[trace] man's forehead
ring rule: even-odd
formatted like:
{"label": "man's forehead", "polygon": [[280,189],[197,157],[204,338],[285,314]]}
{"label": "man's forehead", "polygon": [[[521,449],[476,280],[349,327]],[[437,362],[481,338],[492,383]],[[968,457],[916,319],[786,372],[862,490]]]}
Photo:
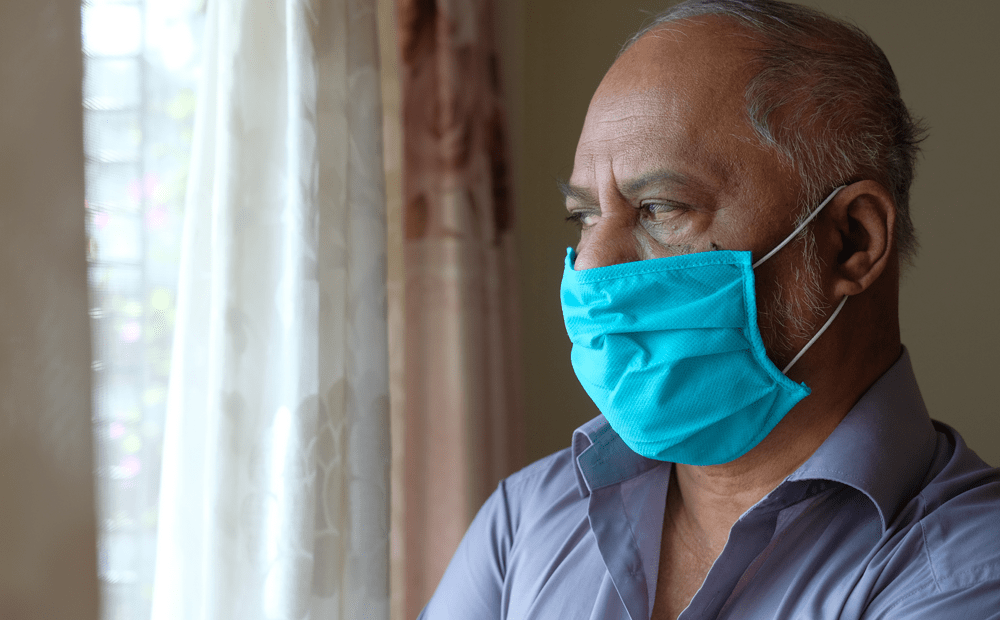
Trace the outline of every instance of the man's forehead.
{"label": "man's forehead", "polygon": [[675,84],[630,90],[610,85],[599,90],[592,101],[585,119],[581,139],[602,139],[628,136],[641,137],[645,140],[672,140],[697,139],[702,132],[716,133],[720,130],[747,135],[749,129],[742,96],[730,97],[721,92],[694,93]]}
{"label": "man's forehead", "polygon": [[702,180],[713,186],[725,181],[740,158],[740,153],[749,147],[751,127],[734,127],[734,123],[746,124],[733,118],[734,112],[720,105],[709,108],[696,106],[669,88],[653,88],[646,90],[595,98],[588,113],[577,149],[574,164],[574,181],[584,182],[595,165],[599,167],[599,160],[610,160],[616,174],[629,179],[644,179],[665,170],[671,172],[671,181]]}
{"label": "man's forehead", "polygon": [[628,89],[622,86],[598,90],[590,106],[588,113],[588,118],[598,119],[602,122],[628,122],[635,119],[636,111],[641,110],[643,115],[665,117],[673,110],[677,101],[677,92],[673,89],[655,85],[647,88]]}
{"label": "man's forehead", "polygon": [[624,179],[641,178],[658,170],[670,170],[716,187],[747,163],[746,158],[772,158],[774,153],[765,153],[748,118],[744,92],[752,72],[750,42],[743,31],[728,21],[711,19],[703,21],[678,22],[650,32],[640,39],[619,58],[608,72],[591,101],[576,153],[572,181],[577,184],[591,182],[602,161],[610,164],[615,176]]}
{"label": "man's forehead", "polygon": [[694,23],[684,22],[668,26],[691,33],[685,36],[671,30],[662,33],[657,29],[642,37],[613,64],[597,89],[590,105],[584,127],[596,136],[626,132],[635,127],[672,133],[695,131],[695,135],[716,127],[745,135],[749,126],[745,110],[745,90],[752,73],[749,51],[730,43],[734,27],[726,22]]}

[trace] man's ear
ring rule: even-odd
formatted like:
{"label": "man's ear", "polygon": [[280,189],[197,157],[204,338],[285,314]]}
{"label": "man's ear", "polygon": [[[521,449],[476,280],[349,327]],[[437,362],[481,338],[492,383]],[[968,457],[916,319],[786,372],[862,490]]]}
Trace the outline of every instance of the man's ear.
{"label": "man's ear", "polygon": [[836,249],[836,259],[833,265],[834,287],[833,293],[837,297],[857,295],[869,288],[885,270],[891,260],[894,248],[895,202],[890,192],[880,183],[870,180],[864,180],[852,184],[841,190],[827,208],[827,216],[832,220],[834,229],[828,238]]}

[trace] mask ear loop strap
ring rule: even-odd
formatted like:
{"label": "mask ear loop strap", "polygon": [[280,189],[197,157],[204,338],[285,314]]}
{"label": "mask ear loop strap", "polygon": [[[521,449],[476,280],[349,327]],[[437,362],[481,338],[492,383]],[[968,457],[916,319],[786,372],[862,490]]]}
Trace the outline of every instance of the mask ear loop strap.
{"label": "mask ear loop strap", "polygon": [[827,321],[788,364],[782,371],[782,374],[787,374],[788,371],[801,357],[818,339],[826,330],[830,326],[845,304],[848,298],[849,297],[845,295],[835,310]]}
{"label": "mask ear loop strap", "polygon": [[787,237],[767,254],[752,265],[754,269],[767,260],[795,238],[820,212],[837,194],[840,190],[844,189],[847,185],[842,185],[833,190],[831,194]]}

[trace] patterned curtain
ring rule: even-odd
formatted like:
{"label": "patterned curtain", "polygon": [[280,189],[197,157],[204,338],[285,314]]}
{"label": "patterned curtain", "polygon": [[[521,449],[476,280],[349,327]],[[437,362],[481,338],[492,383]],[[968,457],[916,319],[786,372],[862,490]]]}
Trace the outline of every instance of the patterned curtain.
{"label": "patterned curtain", "polygon": [[517,303],[514,270],[513,213],[507,142],[491,0],[397,0],[403,127],[403,211],[405,274],[405,527],[403,544],[406,568],[405,617],[415,617],[434,589],[473,515],[500,479],[521,464],[523,439],[519,389]]}
{"label": "patterned curtain", "polygon": [[221,0],[209,2],[203,69],[185,214],[174,348],[167,403],[153,617],[159,620],[211,620],[388,618],[388,487],[389,453],[385,262],[386,243],[375,0]]}

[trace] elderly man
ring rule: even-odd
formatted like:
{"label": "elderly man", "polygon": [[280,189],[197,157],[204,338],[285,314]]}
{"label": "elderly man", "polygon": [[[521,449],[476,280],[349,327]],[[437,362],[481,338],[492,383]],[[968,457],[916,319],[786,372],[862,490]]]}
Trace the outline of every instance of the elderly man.
{"label": "elderly man", "polygon": [[770,0],[693,0],[672,8],[634,38],[606,75],[589,106],[569,183],[563,185],[569,217],[581,225],[580,243],[567,257],[561,295],[575,371],[603,414],[577,430],[569,447],[507,478],[479,512],[422,617],[430,619],[851,618],[1000,618],[1000,473],[984,464],[953,429],[929,419],[900,339],[897,314],[900,267],[915,251],[907,201],[919,132],[902,101],[893,72],[879,48],[860,30],[803,7]]}

